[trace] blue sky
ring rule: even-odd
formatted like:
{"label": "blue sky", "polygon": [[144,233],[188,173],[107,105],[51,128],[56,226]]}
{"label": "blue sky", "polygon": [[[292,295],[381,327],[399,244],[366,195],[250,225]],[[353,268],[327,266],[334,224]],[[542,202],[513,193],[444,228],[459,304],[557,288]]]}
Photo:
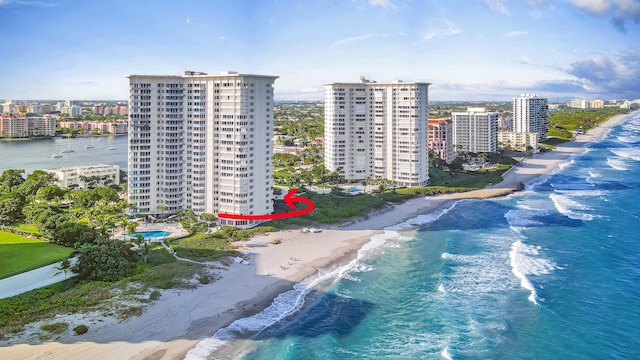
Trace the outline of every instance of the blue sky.
{"label": "blue sky", "polygon": [[640,98],[640,0],[241,0],[126,1],[116,0],[0,0],[0,34],[4,51],[0,59],[0,99],[127,99],[128,92],[127,74],[181,74],[188,69],[216,74],[225,70],[279,76],[275,88],[276,99],[322,99],[322,83],[359,81],[360,75],[379,82],[394,80],[431,82],[430,100],[508,100],[522,93],[535,93],[557,100],[577,98],[595,99]]}

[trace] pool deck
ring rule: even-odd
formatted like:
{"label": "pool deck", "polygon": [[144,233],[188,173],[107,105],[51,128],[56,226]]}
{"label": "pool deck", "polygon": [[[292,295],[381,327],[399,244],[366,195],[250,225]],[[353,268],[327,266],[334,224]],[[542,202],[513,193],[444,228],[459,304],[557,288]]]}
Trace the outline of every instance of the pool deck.
{"label": "pool deck", "polygon": [[[173,238],[180,237],[188,235],[188,232],[182,228],[180,223],[174,222],[168,222],[164,223],[142,223],[136,228],[136,232],[161,231],[165,231],[171,234],[167,236],[158,237],[149,239],[150,242],[160,242],[167,238]],[[122,231],[120,230],[113,235],[113,237],[118,239],[122,239]]]}

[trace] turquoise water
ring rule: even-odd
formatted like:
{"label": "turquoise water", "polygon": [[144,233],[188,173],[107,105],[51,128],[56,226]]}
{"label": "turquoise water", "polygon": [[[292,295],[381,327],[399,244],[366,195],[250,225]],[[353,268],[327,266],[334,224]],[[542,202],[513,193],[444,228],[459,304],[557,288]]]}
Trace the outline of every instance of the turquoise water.
{"label": "turquoise water", "polygon": [[253,318],[242,319],[199,344],[187,357],[193,359],[241,358],[246,359],[632,359],[640,358],[640,209],[640,115],[634,115],[608,133],[603,140],[588,145],[586,152],[567,161],[557,173],[538,179],[524,191],[506,198],[489,200],[464,200],[449,204],[435,215],[422,216],[388,230],[359,252],[358,260],[341,269],[326,272],[320,279],[310,280],[313,290],[303,284],[277,298],[272,306]]}
{"label": "turquoise water", "polygon": [[134,237],[138,235],[142,235],[146,239],[161,238],[169,236],[172,233],[165,231],[145,231],[143,232],[137,232],[132,235],[126,235],[129,236]]}

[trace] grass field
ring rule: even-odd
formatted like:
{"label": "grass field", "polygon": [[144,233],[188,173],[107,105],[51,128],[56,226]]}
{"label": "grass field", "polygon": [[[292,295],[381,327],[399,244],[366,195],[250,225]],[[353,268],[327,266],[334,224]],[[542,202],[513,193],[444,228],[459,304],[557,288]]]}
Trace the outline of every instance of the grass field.
{"label": "grass field", "polygon": [[0,231],[0,279],[60,261],[70,256],[74,249],[65,247],[58,245],[24,237],[10,233]]}

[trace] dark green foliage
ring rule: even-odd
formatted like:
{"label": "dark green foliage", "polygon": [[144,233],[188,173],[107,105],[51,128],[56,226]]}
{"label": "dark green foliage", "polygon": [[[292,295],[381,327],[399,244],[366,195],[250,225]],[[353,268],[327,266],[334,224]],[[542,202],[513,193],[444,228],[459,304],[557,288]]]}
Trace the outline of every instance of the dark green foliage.
{"label": "dark green foliage", "polygon": [[24,198],[21,196],[16,196],[14,197],[10,197],[0,200],[0,224],[9,225],[20,221],[24,219],[24,214],[22,213],[22,209],[24,205]]}
{"label": "dark green foliage", "polygon": [[76,335],[80,335],[84,334],[88,331],[88,327],[85,325],[80,325],[75,327],[74,326],[73,330]]}
{"label": "dark green foliage", "polygon": [[94,242],[99,236],[98,232],[93,228],[84,223],[71,221],[65,221],[56,228],[53,235],[53,241],[61,245],[73,247],[77,244],[80,245]]}
{"label": "dark green foliage", "polygon": [[131,274],[135,261],[135,256],[131,249],[129,244],[119,240],[105,240],[101,239],[93,243],[83,245],[79,248],[78,261],[78,270],[80,278],[85,279],[104,281],[115,281]]}
{"label": "dark green foliage", "polygon": [[36,203],[32,203],[24,206],[22,211],[25,216],[25,221],[30,224],[34,224],[41,232],[51,233],[63,223],[69,220],[69,215],[58,206],[40,202]]}
{"label": "dark green foliage", "polygon": [[0,175],[0,197],[2,197],[9,193],[17,190],[18,186],[19,186],[26,180],[23,176],[25,171],[24,169],[9,169],[3,171],[2,175]]}
{"label": "dark green foliage", "polygon": [[154,290],[150,293],[149,298],[149,299],[153,301],[157,300],[161,297],[161,293],[157,290]]}
{"label": "dark green foliage", "polygon": [[54,174],[40,170],[35,170],[30,174],[29,174],[24,182],[18,187],[17,191],[25,196],[36,196],[38,190],[42,188],[53,184],[55,179]]}
{"label": "dark green foliage", "polygon": [[74,203],[78,206],[84,207],[88,208],[94,206],[98,201],[103,200],[106,202],[117,202],[119,199],[116,189],[105,187],[99,187],[101,188],[81,190],[74,191],[74,197],[75,195]]}

